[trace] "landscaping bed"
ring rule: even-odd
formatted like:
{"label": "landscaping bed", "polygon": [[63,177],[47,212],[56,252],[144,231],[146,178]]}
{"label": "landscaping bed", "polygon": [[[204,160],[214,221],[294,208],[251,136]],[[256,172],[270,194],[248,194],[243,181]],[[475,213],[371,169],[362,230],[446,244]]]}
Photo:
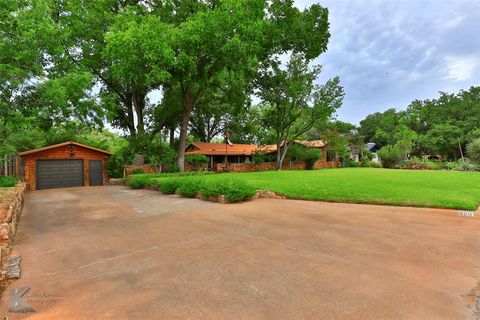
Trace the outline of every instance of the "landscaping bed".
{"label": "landscaping bed", "polygon": [[[238,201],[253,197],[256,190],[267,190],[292,199],[316,200],[338,202],[408,206],[445,208],[469,210],[476,210],[480,201],[480,173],[476,172],[433,171],[421,170],[403,170],[368,168],[344,168],[340,169],[268,171],[267,172],[214,174],[202,173],[183,175],[135,175],[126,181],[130,186],[136,188],[141,188],[146,185],[152,185],[156,186],[165,193],[178,192],[185,196],[194,196],[192,189],[198,193],[208,193],[210,189],[219,192],[223,190],[232,190],[239,193],[233,200]],[[182,192],[181,183],[184,183]]]}
{"label": "landscaping bed", "polygon": [[155,188],[165,194],[177,194],[191,198],[200,198],[222,202],[237,202],[252,198],[256,194],[256,189],[244,181],[238,181],[231,179],[205,179],[209,176],[214,176],[211,172],[192,172],[181,174],[176,173],[168,174],[158,174],[150,175],[146,174],[134,175],[126,179],[126,184],[134,189],[147,188]]}

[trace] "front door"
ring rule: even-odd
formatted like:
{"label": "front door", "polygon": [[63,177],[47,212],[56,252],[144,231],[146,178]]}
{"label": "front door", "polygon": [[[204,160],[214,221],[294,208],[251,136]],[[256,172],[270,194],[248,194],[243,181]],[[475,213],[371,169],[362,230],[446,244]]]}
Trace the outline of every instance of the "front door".
{"label": "front door", "polygon": [[89,185],[92,186],[96,186],[103,185],[103,165],[102,160],[89,160]]}

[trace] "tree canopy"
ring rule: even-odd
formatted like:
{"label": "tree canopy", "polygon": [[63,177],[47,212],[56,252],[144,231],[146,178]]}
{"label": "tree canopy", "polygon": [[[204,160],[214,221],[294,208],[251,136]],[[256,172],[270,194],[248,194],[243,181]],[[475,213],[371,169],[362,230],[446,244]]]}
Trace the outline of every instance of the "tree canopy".
{"label": "tree canopy", "polygon": [[480,112],[480,87],[472,87],[467,90],[462,90],[455,94],[441,93],[439,98],[421,101],[416,99],[403,112],[390,109],[382,113],[375,113],[366,117],[360,124],[359,132],[365,137],[365,142],[374,142],[381,146],[392,145],[400,143],[414,155],[439,155],[451,159],[459,159],[465,151],[467,144],[480,136],[480,132],[478,128],[478,116]]}

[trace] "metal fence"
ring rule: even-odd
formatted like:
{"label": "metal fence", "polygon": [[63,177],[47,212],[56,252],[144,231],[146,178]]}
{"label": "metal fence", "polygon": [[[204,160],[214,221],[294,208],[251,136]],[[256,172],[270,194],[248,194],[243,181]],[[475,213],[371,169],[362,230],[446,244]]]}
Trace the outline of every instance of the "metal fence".
{"label": "metal fence", "polygon": [[23,173],[23,167],[20,163],[20,159],[18,156],[14,155],[4,155],[3,158],[0,158],[0,176],[14,176],[23,179],[24,174]]}

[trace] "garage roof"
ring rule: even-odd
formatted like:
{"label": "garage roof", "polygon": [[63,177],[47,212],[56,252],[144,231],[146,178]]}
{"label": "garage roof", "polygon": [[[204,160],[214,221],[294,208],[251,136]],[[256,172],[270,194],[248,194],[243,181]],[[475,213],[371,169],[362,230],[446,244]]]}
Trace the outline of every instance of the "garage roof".
{"label": "garage roof", "polygon": [[75,142],[69,141],[62,143],[48,146],[40,148],[22,152],[19,153],[20,156],[27,155],[52,149],[68,145],[74,145],[92,150],[109,155],[112,155],[112,153],[107,151],[82,144]]}

